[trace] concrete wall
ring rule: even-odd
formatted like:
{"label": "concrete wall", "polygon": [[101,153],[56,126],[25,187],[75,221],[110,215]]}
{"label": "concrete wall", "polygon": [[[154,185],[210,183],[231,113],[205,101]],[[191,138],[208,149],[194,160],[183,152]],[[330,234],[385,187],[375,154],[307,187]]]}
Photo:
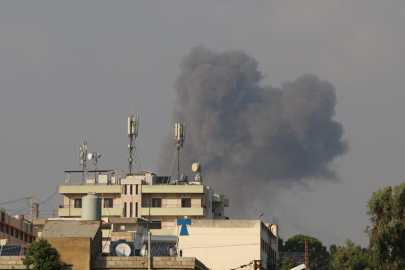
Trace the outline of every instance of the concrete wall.
{"label": "concrete wall", "polygon": [[54,238],[48,237],[50,238],[45,238],[52,247],[56,248],[60,256],[61,261],[66,265],[74,265],[73,269],[78,270],[90,270],[90,264],[91,260],[90,256],[91,252],[91,238],[79,237],[80,238],[70,237],[52,237]]}
{"label": "concrete wall", "polygon": [[[93,259],[91,263],[92,270],[99,270],[114,269],[118,270],[127,269],[148,269],[148,262],[146,257],[98,257],[100,258]],[[152,268],[155,270],[165,270],[169,269],[174,270],[195,270],[193,269],[202,270],[209,270],[200,261],[195,258],[177,257],[154,257],[152,261]]]}
{"label": "concrete wall", "polygon": [[0,256],[0,269],[3,270],[10,270],[14,268],[15,269],[25,269],[25,267],[22,262],[21,259],[26,257],[22,256]]}
{"label": "concrete wall", "polygon": [[[264,268],[266,265],[267,255],[261,250],[262,224],[260,220],[212,220],[205,219],[201,220],[192,220],[192,225],[187,227],[189,234],[188,236],[179,236],[179,250],[182,250],[184,257],[196,257],[208,267],[214,270],[231,269],[248,263],[253,260],[262,260]],[[174,231],[180,231],[180,227]]]}

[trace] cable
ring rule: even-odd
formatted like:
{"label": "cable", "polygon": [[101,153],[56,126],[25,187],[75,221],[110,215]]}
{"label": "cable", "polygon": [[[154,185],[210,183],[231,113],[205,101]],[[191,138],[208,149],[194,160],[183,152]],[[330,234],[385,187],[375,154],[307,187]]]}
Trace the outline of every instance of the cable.
{"label": "cable", "polygon": [[139,171],[142,171],[140,162],[139,157],[137,151],[137,149],[134,141],[134,145],[136,157],[138,161],[137,164],[139,168]]}
{"label": "cable", "polygon": [[29,197],[27,198],[18,199],[16,200],[3,203],[0,203],[0,205],[8,204],[13,203],[19,202],[25,200],[29,200],[30,198]]}
{"label": "cable", "polygon": [[138,151],[145,157],[156,165],[165,170],[169,172],[170,171],[166,168],[162,166],[156,162],[154,161],[145,154],[138,148],[137,151]]}

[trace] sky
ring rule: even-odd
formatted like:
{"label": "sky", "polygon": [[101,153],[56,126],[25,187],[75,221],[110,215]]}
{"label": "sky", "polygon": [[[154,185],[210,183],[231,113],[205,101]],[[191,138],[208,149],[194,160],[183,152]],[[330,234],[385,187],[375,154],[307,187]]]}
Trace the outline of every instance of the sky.
{"label": "sky", "polygon": [[[366,204],[372,193],[383,187],[401,183],[405,171],[403,155],[405,146],[402,138],[405,130],[404,103],[405,34],[403,30],[405,2],[396,0],[323,1],[319,0],[281,1],[97,1],[5,1],[0,3],[0,168],[1,174],[0,203],[34,196],[41,200],[54,193],[57,187],[65,183],[65,170],[80,170],[77,154],[81,141],[88,141],[89,151],[101,153],[98,169],[127,169],[127,147],[126,118],[133,110],[140,118],[139,136],[136,140],[141,169],[150,171],[167,170],[160,160],[163,147],[167,147],[164,137],[173,130],[173,110],[178,102],[174,85],[180,73],[180,61],[196,46],[201,45],[215,52],[241,50],[258,61],[258,68],[265,76],[259,84],[278,87],[305,74],[313,74],[331,83],[336,89],[335,121],[340,122],[344,129],[343,139],[351,146],[349,152],[335,159],[328,165],[339,175],[336,181],[310,180],[283,188],[269,185],[257,191],[256,196],[241,196],[230,200],[232,211],[242,211],[247,218],[256,218],[263,212],[262,221],[279,220],[281,237],[286,238],[298,233],[320,238],[327,247],[331,244],[343,245],[348,238],[365,247],[369,241],[363,229],[369,225]],[[62,196],[57,195],[41,207],[41,215],[49,216],[62,202]],[[227,194],[228,184],[216,179],[215,190]],[[26,200],[19,205],[11,204],[1,205],[11,212],[26,207]],[[266,203],[257,203],[257,198],[274,197]]]}

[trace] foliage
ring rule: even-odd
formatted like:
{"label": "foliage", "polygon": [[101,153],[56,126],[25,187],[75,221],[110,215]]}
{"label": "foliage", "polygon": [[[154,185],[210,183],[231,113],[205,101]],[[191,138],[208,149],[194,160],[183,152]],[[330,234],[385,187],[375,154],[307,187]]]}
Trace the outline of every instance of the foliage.
{"label": "foliage", "polygon": [[374,192],[367,205],[368,212],[367,213],[370,217],[370,221],[372,225],[366,228],[366,232],[370,238],[369,247],[371,251],[373,260],[377,269],[405,269],[405,187],[405,183],[404,183],[393,188],[389,186],[377,192]]}
{"label": "foliage", "polygon": [[372,269],[369,264],[369,255],[368,250],[360,246],[356,246],[355,243],[348,239],[346,242],[346,247],[338,247],[335,245],[330,246],[330,265],[329,269],[334,270],[346,269],[349,270],[357,270]]}
{"label": "foliage", "polygon": [[22,259],[23,263],[26,267],[26,269],[30,269],[30,266],[33,265],[34,269],[45,270],[58,270],[62,269],[62,266],[58,259],[58,254],[55,248],[53,248],[45,239],[40,239],[39,241],[32,243],[30,247],[27,250],[26,254],[25,259]]}
{"label": "foliage", "polygon": [[309,239],[308,240],[309,252],[309,268],[312,270],[328,270],[329,268],[328,264],[329,260],[329,253],[326,248],[321,241],[315,238],[309,236],[301,235],[295,235],[287,240],[283,248],[283,252],[305,252],[305,238]]}
{"label": "foliage", "polygon": [[298,264],[293,261],[292,259],[287,257],[288,258],[284,258],[281,263],[281,267],[280,270],[289,270],[297,266]]}

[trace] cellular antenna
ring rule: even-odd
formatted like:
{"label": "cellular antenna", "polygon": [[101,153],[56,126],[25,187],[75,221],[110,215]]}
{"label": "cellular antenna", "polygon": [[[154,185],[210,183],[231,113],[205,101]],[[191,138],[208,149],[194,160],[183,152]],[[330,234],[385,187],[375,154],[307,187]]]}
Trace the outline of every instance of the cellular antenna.
{"label": "cellular antenna", "polygon": [[132,117],[128,117],[127,126],[127,130],[128,136],[130,140],[130,144],[128,145],[129,149],[129,155],[127,159],[129,164],[128,165],[128,175],[131,175],[132,173],[132,165],[134,158],[133,160],[133,155],[134,141],[138,135],[139,121],[139,117],[137,116],[134,117],[132,113],[131,116]]}
{"label": "cellular antenna", "polygon": [[183,144],[185,140],[186,128],[186,124],[184,123],[175,123],[174,134],[175,145],[177,149],[178,168],[178,173],[177,184],[180,180],[180,149],[183,148]]}
{"label": "cellular antenna", "polygon": [[82,176],[82,183],[84,183],[85,174],[86,166],[87,148],[87,142],[82,142],[82,144],[83,145],[79,146],[79,165],[82,165],[83,169]]}

